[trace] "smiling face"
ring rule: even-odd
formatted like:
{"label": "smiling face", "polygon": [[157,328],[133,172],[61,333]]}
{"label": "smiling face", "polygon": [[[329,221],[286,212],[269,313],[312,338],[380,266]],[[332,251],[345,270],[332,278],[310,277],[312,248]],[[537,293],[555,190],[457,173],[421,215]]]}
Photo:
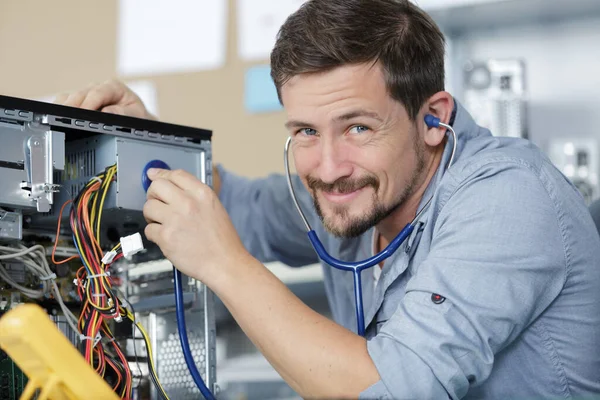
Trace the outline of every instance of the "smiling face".
{"label": "smiling face", "polygon": [[425,178],[426,150],[416,125],[410,118],[402,104],[391,97],[386,87],[383,73],[378,64],[344,65],[326,72],[296,75],[283,85],[280,94],[288,116],[287,127],[292,138],[292,148],[297,172],[313,196],[315,207],[326,229],[336,236],[353,237],[360,235],[399,209],[415,191]]}

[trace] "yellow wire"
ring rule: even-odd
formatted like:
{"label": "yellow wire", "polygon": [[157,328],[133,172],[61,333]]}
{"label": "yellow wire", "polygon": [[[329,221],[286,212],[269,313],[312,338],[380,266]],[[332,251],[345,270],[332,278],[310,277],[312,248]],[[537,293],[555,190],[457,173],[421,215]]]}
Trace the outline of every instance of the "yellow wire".
{"label": "yellow wire", "polygon": [[[94,200],[92,209],[91,220],[91,225],[93,228],[96,215],[96,207],[97,197],[95,192],[93,195],[94,196]],[[91,179],[86,186],[86,189],[90,187],[96,182],[97,182],[97,179]],[[102,185],[106,181],[103,179],[105,174],[103,173],[96,176],[101,180]]]}
{"label": "yellow wire", "polygon": [[108,169],[107,171],[106,177],[103,181],[98,190],[95,194],[94,198],[94,202],[92,206],[94,216],[94,220],[91,221],[91,226],[93,230],[96,225],[96,232],[91,234],[97,239],[95,240],[99,243],[100,231],[99,226],[101,218],[101,214],[102,210],[98,210],[98,215],[96,219],[96,207],[98,199],[100,199],[100,193],[103,189],[106,183],[109,182],[110,176]]}
{"label": "yellow wire", "polygon": [[99,213],[97,221],[96,238],[99,245],[100,243],[100,228],[105,199],[109,188],[113,178],[116,173],[116,166],[112,166],[108,171],[107,176],[105,180],[105,185],[98,213]]}
{"label": "yellow wire", "polygon": [[90,196],[93,197],[92,210],[90,217],[90,226],[93,227],[96,219],[96,205],[98,197],[97,192],[95,192]]}

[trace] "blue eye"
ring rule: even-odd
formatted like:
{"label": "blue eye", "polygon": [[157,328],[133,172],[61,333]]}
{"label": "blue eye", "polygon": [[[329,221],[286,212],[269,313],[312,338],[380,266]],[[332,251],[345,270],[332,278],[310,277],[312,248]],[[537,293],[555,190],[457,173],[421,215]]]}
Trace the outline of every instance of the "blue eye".
{"label": "blue eye", "polygon": [[303,135],[306,136],[313,136],[317,134],[317,132],[315,129],[309,128],[303,128],[299,130],[298,129],[298,133]]}
{"label": "blue eye", "polygon": [[369,130],[369,128],[365,126],[358,125],[356,126],[355,126],[350,129],[350,133],[359,134],[363,133]]}

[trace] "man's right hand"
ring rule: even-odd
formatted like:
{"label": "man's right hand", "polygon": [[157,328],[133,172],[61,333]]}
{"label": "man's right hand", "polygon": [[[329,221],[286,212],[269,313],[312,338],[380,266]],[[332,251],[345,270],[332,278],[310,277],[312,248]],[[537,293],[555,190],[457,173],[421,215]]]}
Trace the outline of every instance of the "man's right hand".
{"label": "man's right hand", "polygon": [[110,113],[140,118],[151,119],[156,120],[156,117],[150,114],[139,97],[128,87],[123,82],[113,79],[100,84],[93,84],[81,90],[70,93],[64,93],[57,96],[54,102],[62,105],[92,110],[97,110]]}

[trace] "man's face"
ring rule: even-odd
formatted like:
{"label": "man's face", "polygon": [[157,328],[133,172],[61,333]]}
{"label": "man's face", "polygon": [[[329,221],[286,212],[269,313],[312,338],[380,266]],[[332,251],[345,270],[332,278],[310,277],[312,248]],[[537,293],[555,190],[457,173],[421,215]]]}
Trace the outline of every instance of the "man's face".
{"label": "man's face", "polygon": [[281,92],[288,119],[286,125],[293,139],[292,148],[296,169],[306,187],[311,191],[316,209],[327,230],[336,236],[353,237],[360,235],[395,211],[412,194],[422,177],[425,166],[423,144],[415,126],[402,105],[390,97],[386,88],[383,74],[378,65],[353,65],[340,67],[328,72],[295,76],[283,86]]}

